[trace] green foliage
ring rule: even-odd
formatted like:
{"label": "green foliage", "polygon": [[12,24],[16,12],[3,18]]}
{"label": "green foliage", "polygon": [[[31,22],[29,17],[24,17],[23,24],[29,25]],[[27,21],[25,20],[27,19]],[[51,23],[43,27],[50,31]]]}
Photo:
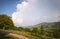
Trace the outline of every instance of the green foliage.
{"label": "green foliage", "polygon": [[56,29],[52,29],[53,33],[53,37],[56,38],[60,38],[60,31]]}
{"label": "green foliage", "polygon": [[42,36],[44,33],[44,27],[42,26],[40,27],[41,31]]}
{"label": "green foliage", "polygon": [[29,28],[25,28],[26,31],[31,32],[31,29]]}
{"label": "green foliage", "polygon": [[36,28],[36,27],[32,29],[31,35],[38,36],[39,36],[40,32],[39,28]]}
{"label": "green foliage", "polygon": [[1,14],[0,17],[0,28],[3,29],[11,29],[14,25],[12,20],[11,17],[8,16],[4,14]]}
{"label": "green foliage", "polygon": [[38,28],[33,28],[32,32],[35,33],[39,32],[38,31]]}
{"label": "green foliage", "polygon": [[18,31],[10,30],[6,30],[6,32],[16,33],[14,34],[16,34],[25,36],[32,39],[39,39],[41,38],[31,35],[31,33],[29,32],[24,32]]}
{"label": "green foliage", "polygon": [[[45,38],[44,39],[46,38],[44,37],[49,38],[47,39],[51,38],[49,39],[53,38],[51,39],[56,38],[60,38],[60,22],[54,22],[50,23],[43,23],[36,25],[35,24],[35,28],[34,26],[31,34],[32,35],[40,37],[43,36],[45,36],[41,38]],[[37,26],[37,27],[36,28],[36,26]],[[40,28],[40,29],[39,30],[39,28]]]}
{"label": "green foliage", "polygon": [[24,30],[24,28],[22,27],[18,27],[19,32],[20,31]]}
{"label": "green foliage", "polygon": [[[43,23],[36,25],[35,26],[37,27],[28,28],[18,27],[14,26],[13,22],[11,18],[11,17],[8,16],[4,14],[0,15],[0,29],[9,29],[9,32],[14,33],[15,33],[26,36],[32,38],[37,39],[35,38],[39,39],[37,38],[46,39],[59,38],[60,38],[60,22],[47,23]],[[25,30],[25,32],[20,32],[23,30]],[[12,30],[18,30],[16,31],[10,31]],[[13,37],[12,39],[14,39]]]}

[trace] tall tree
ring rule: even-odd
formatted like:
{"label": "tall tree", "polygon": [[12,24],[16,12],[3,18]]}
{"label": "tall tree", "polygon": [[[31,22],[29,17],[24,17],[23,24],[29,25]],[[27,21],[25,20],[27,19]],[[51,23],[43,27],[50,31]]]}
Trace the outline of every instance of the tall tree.
{"label": "tall tree", "polygon": [[3,29],[12,29],[10,28],[14,27],[13,21],[12,21],[11,17],[4,14],[1,14],[0,17],[0,28]]}

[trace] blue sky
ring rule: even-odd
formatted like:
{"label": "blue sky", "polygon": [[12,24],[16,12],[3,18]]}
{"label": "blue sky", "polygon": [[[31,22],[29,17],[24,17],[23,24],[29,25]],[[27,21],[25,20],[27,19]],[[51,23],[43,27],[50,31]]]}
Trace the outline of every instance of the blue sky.
{"label": "blue sky", "polygon": [[0,14],[7,14],[11,16],[14,11],[16,11],[16,7],[17,3],[21,3],[23,1],[21,0],[0,0]]}
{"label": "blue sky", "polygon": [[60,21],[60,0],[0,0],[0,14],[6,14],[10,16],[11,16],[13,21],[16,26],[22,26],[20,25],[24,26],[22,25],[27,26],[33,25],[43,22],[55,22]]}

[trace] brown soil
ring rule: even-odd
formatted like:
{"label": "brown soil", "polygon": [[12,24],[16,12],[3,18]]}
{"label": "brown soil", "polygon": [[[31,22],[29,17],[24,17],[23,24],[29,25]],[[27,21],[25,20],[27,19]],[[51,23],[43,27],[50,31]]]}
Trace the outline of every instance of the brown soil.
{"label": "brown soil", "polygon": [[10,33],[9,35],[13,36],[19,39],[29,39],[29,38],[21,35]]}

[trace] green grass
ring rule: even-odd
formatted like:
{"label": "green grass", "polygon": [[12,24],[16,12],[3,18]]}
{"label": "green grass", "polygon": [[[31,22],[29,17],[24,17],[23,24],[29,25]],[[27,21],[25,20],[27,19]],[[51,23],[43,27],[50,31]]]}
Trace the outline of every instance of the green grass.
{"label": "green grass", "polygon": [[7,35],[1,34],[0,32],[0,39],[17,39],[17,38]]}
{"label": "green grass", "polygon": [[0,31],[0,39],[16,39],[18,38],[8,35],[8,32],[6,35],[5,31],[1,30]]}
{"label": "green grass", "polygon": [[22,35],[31,39],[39,39],[41,38],[31,35],[31,33],[29,32],[24,32],[20,31],[8,30],[4,30],[4,32],[9,32],[17,34]]}
{"label": "green grass", "polygon": [[31,32],[27,32],[15,31],[10,31],[13,33],[17,34],[22,35],[31,39],[41,39],[37,37],[35,36],[33,36],[29,33]]}
{"label": "green grass", "polygon": [[[37,36],[31,35],[31,33],[29,32],[24,32],[20,31],[8,30],[2,30],[5,32],[9,32],[17,34],[22,35],[31,39],[57,39],[55,38],[54,38],[46,36],[40,35],[39,37]],[[17,38],[11,37],[11,39],[15,39]]]}
{"label": "green grass", "polygon": [[32,34],[29,32],[22,32],[18,31],[14,31],[12,32],[20,35],[22,35],[28,37],[32,39],[60,39],[60,38],[49,37],[45,35],[40,35],[39,37],[37,36],[30,35]]}

